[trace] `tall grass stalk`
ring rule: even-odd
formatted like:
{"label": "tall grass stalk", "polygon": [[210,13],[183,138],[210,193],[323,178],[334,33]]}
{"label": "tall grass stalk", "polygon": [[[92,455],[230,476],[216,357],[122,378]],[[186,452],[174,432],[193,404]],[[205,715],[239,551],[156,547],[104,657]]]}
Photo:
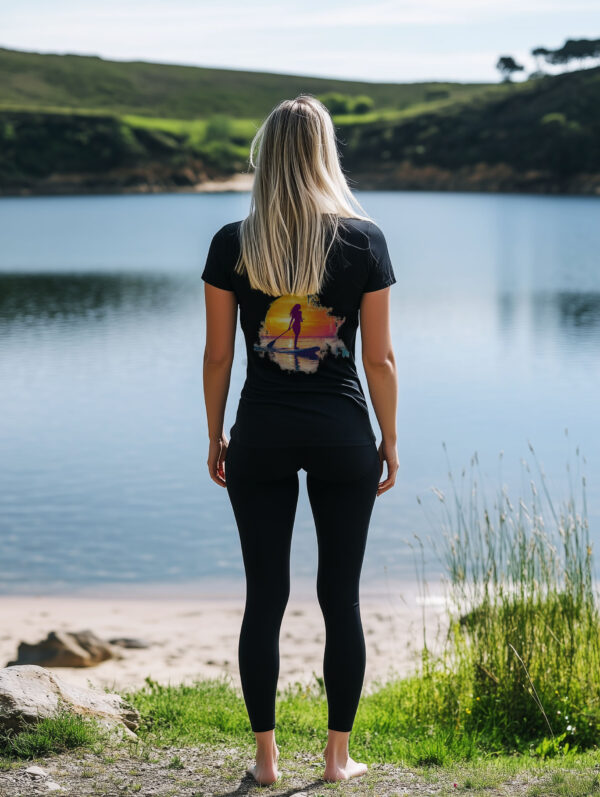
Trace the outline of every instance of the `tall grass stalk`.
{"label": "tall grass stalk", "polygon": [[600,740],[600,617],[593,579],[593,566],[585,492],[585,477],[581,478],[582,508],[579,512],[568,467],[570,496],[564,504],[555,506],[534,450],[529,444],[541,483],[541,491],[533,480],[528,462],[521,461],[529,478],[529,498],[513,502],[502,485],[491,508],[486,501],[477,454],[472,457],[468,494],[465,498],[465,470],[458,486],[449,468],[450,488],[447,495],[435,488],[444,516],[441,552],[446,566],[449,625],[448,641],[437,661],[425,656],[422,661],[423,675],[431,678],[434,689],[427,701],[444,706],[444,713],[454,713],[454,727],[485,740],[490,749],[522,749],[529,744],[532,752],[548,752],[593,746]]}

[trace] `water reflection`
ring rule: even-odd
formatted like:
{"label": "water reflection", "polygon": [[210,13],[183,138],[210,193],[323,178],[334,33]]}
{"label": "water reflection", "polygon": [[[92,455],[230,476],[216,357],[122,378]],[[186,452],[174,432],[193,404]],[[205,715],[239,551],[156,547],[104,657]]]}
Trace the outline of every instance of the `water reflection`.
{"label": "water reflection", "polygon": [[541,342],[558,338],[562,346],[566,347],[574,343],[587,347],[597,342],[600,335],[600,293],[594,292],[556,291],[558,292],[541,291],[529,294],[528,300],[513,293],[499,293],[496,300],[498,328],[504,337],[510,338],[522,321],[519,314],[528,312],[533,336]]}
{"label": "water reflection", "polygon": [[97,273],[75,274],[65,273],[61,274],[0,274],[0,324],[7,327],[13,322],[44,323],[55,320],[70,321],[92,318],[98,319],[132,310],[155,314],[173,310],[190,290],[195,288],[199,297],[202,291],[197,280],[158,274],[111,274]]}
{"label": "water reflection", "polygon": [[570,337],[575,333],[577,337],[585,340],[591,334],[596,335],[600,327],[600,293],[588,293],[562,292],[553,296],[541,297],[540,304],[546,303],[555,309],[560,326]]}

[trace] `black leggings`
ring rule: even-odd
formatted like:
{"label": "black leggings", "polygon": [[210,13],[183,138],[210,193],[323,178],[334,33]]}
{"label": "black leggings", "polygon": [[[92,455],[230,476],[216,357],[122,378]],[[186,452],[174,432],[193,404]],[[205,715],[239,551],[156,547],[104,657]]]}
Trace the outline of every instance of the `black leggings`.
{"label": "black leggings", "polygon": [[240,537],[246,578],[246,604],[239,638],[238,657],[242,688],[252,730],[262,732],[275,728],[275,702],[279,669],[279,633],[290,590],[290,547],[299,491],[298,469],[305,468],[307,489],[315,524],[318,543],[317,597],[325,620],[326,637],[323,669],[328,705],[328,729],[347,732],[352,729],[364,679],[366,652],[359,605],[359,583],[369,524],[381,471],[376,442],[361,445],[265,447],[250,446],[231,440],[226,454],[225,465],[226,482]]}

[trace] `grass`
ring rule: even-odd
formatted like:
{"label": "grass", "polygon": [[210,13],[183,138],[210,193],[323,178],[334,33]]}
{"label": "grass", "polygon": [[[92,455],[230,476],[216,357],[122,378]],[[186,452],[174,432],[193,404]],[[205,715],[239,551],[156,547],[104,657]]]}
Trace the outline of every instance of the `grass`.
{"label": "grass", "polygon": [[[413,117],[422,113],[436,111],[471,103],[474,97],[480,98],[501,95],[509,92],[522,91],[523,87],[513,86],[507,88],[506,83],[493,87],[489,87],[485,93],[479,92],[473,95],[463,94],[445,99],[414,103],[403,109],[382,109],[363,114],[344,114],[331,116],[335,125],[342,128],[347,125],[368,124],[375,122],[392,122]],[[121,119],[131,126],[147,129],[158,130],[185,137],[192,143],[201,143],[204,139],[207,127],[210,123],[211,117],[191,120],[148,116],[132,114],[123,114]],[[262,122],[261,118],[247,119],[239,119],[216,114],[213,119],[223,118],[228,120],[229,126],[228,136],[249,142]]]}
{"label": "grass", "polygon": [[[443,514],[443,542],[436,547],[445,562],[450,632],[436,656],[425,646],[418,669],[412,676],[377,684],[361,701],[351,737],[352,754],[357,760],[413,767],[423,778],[436,782],[451,775],[458,787],[473,794],[508,781],[520,773],[552,775],[543,787],[532,786],[527,795],[579,795],[600,793],[600,616],[593,585],[593,565],[585,493],[585,477],[580,477],[580,508],[568,468],[570,496],[565,504],[555,507],[533,449],[529,446],[540,477],[539,488],[531,478],[529,500],[512,501],[502,486],[491,508],[485,500],[477,454],[471,460],[470,481],[455,482],[451,473],[448,493],[435,489]],[[253,742],[243,698],[227,675],[186,685],[164,685],[147,677],[145,687],[123,694],[142,713],[138,744],[151,747],[227,745],[249,752]],[[323,679],[317,676],[307,685],[296,683],[278,691],[277,740],[286,757],[304,753],[320,756],[326,736],[327,706]],[[45,722],[4,742],[4,757],[25,757],[57,749],[97,744],[99,737],[74,719]],[[182,767],[177,755],[169,765],[173,770]],[[425,545],[417,537],[420,554]]]}
{"label": "grass", "polygon": [[[335,125],[340,128],[351,125],[370,124],[376,122],[393,122],[414,117],[422,113],[437,111],[470,103],[476,99],[481,100],[506,94],[526,90],[529,86],[516,84],[498,84],[474,91],[465,91],[451,95],[444,99],[424,101],[416,101],[401,109],[393,108],[378,109],[362,114],[341,114],[332,116]],[[238,119],[219,114],[210,117],[191,120],[148,116],[132,114],[124,114],[121,118],[126,123],[133,127],[163,131],[172,134],[182,136],[192,144],[201,144],[205,139],[207,127],[211,124],[211,119],[226,119],[228,128],[226,137],[239,140],[240,143],[249,143],[263,120],[259,117],[251,119]]]}
{"label": "grass", "polygon": [[[132,127],[163,131],[183,137],[193,144],[198,144],[205,141],[207,131],[212,119],[198,119],[194,120],[157,118],[138,115],[126,114],[121,119]],[[260,124],[260,120],[244,119],[237,119],[215,116],[214,119],[222,118],[227,120],[227,137],[240,140],[249,143]]]}
{"label": "grass", "polygon": [[80,748],[101,750],[108,740],[108,733],[95,720],[71,714],[65,709],[54,717],[44,718],[34,725],[24,726],[17,730],[10,729],[0,734],[0,760],[6,763],[14,759],[32,759],[54,753],[59,753]]}
{"label": "grass", "polygon": [[[425,716],[431,716],[433,709],[442,712],[444,726],[460,728],[486,751],[525,752],[546,757],[562,750],[594,748],[600,737],[600,615],[593,585],[593,564],[585,495],[585,477],[581,478],[581,512],[577,507],[569,468],[570,497],[564,506],[555,507],[543,472],[530,445],[540,479],[540,491],[531,478],[529,503],[520,498],[514,505],[503,487],[491,508],[487,505],[474,472],[480,472],[477,455],[473,458],[468,498],[465,502],[464,474],[461,489],[452,480],[448,497],[436,490],[446,516],[442,553],[446,561],[451,637],[439,662],[424,654],[420,677],[438,685],[423,694]],[[437,692],[438,708],[432,703]]]}
{"label": "grass", "polygon": [[331,92],[339,92],[346,95],[367,95],[373,99],[375,109],[400,109],[425,100],[433,93],[447,92],[450,97],[473,96],[499,84],[479,83],[377,83],[230,69],[221,69],[132,61],[128,62],[116,61],[91,56],[43,54],[0,48],[0,103],[39,110],[58,107],[100,109],[120,114],[140,114],[144,116],[191,120],[223,112],[240,119],[263,118],[278,101],[305,92],[321,95]]}

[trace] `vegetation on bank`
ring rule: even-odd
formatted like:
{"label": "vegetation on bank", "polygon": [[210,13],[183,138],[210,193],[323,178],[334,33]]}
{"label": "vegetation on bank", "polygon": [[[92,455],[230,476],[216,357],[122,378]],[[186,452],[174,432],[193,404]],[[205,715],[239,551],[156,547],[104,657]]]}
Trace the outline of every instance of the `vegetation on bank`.
{"label": "vegetation on bank", "polygon": [[[0,49],[0,193],[71,193],[179,190],[248,170],[249,145],[262,119],[280,99],[306,92],[319,97],[330,109],[337,129],[344,169],[354,188],[515,191],[600,194],[600,66],[548,76],[540,68],[541,58],[556,66],[575,60],[581,65],[598,56],[599,40],[570,40],[556,50],[539,47],[532,50],[538,68],[522,83],[434,83],[384,84],[139,62],[116,62],[89,56],[42,54]],[[503,56],[504,71],[519,67],[510,56]]]}
{"label": "vegetation on bank", "polygon": [[[362,697],[351,738],[351,751],[356,760],[407,767],[429,781],[452,778],[457,787],[474,793],[511,782],[514,794],[581,795],[600,792],[600,609],[594,587],[594,573],[585,491],[578,450],[575,472],[579,483],[573,484],[569,470],[569,498],[557,506],[550,496],[545,477],[530,446],[539,477],[538,482],[525,462],[525,480],[530,482],[530,497],[512,500],[502,485],[491,506],[486,496],[477,455],[473,456],[468,479],[464,470],[459,483],[451,475],[448,491],[434,490],[441,507],[443,536],[436,550],[445,564],[450,632],[437,655],[426,645],[414,675],[376,684]],[[153,749],[191,746],[209,749],[227,746],[241,756],[251,754],[253,740],[242,696],[226,676],[185,685],[165,685],[148,678],[145,687],[123,695],[141,712],[140,745]],[[284,760],[301,756],[321,760],[327,725],[326,694],[322,678],[316,676],[307,686],[297,683],[277,692],[277,738]],[[80,727],[70,728],[59,720],[53,732],[49,721],[19,740],[18,735],[3,740],[4,767],[16,760],[77,746],[101,749],[101,736],[83,736]],[[541,790],[517,791],[513,780],[519,772],[533,776],[555,772]],[[418,569],[423,594],[428,593],[422,570]],[[314,764],[307,765],[305,777],[314,778]],[[421,555],[424,543],[417,538],[416,553]]]}
{"label": "vegetation on bank", "polygon": [[349,169],[370,167],[375,171],[392,173],[400,164],[409,162],[414,169],[430,167],[452,171],[464,167],[504,165],[521,175],[548,181],[565,186],[578,174],[600,174],[600,68],[542,78],[515,86],[516,91],[483,101],[476,100],[436,111],[422,113],[395,124],[384,121],[365,126],[357,126],[348,131],[347,164]]}
{"label": "vegetation on bank", "polygon": [[[600,193],[600,67],[520,83],[498,85],[483,95],[458,100],[440,96],[410,107],[334,116],[344,168],[356,188],[380,188],[532,191],[558,193]],[[82,113],[6,110],[0,112],[0,192],[17,193],[24,191],[43,193],[144,190],[175,190],[247,170],[250,142],[259,124],[259,118],[239,119],[220,113],[201,120],[165,119],[130,114]]]}

